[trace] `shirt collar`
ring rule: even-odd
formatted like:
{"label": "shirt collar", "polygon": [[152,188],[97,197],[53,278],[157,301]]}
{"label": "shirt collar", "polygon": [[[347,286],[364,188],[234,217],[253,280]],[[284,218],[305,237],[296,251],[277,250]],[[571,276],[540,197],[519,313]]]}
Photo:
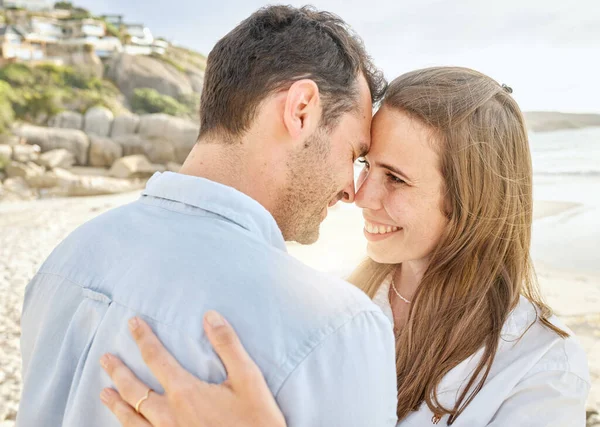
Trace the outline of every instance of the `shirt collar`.
{"label": "shirt collar", "polygon": [[142,195],[165,199],[193,206],[213,213],[223,217],[237,224],[243,228],[261,237],[268,243],[286,252],[285,242],[279,228],[272,215],[259,203],[247,195],[231,187],[203,178],[171,172],[156,172],[147,183]]}

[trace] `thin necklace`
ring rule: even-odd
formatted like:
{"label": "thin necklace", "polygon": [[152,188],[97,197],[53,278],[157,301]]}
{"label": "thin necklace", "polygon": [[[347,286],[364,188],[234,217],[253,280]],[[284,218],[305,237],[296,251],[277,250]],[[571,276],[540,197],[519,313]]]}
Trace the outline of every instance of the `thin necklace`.
{"label": "thin necklace", "polygon": [[401,295],[396,288],[395,285],[393,278],[392,277],[391,285],[393,290],[400,299],[406,303],[409,304],[412,302],[410,301]]}

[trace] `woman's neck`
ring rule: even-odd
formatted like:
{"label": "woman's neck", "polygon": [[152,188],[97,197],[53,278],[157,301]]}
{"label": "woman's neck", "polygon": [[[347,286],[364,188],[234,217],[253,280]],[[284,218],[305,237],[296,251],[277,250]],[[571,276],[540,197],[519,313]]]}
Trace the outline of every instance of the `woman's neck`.
{"label": "woman's neck", "polygon": [[393,274],[393,279],[396,290],[405,298],[411,301],[421,281],[428,264],[428,260],[420,260],[416,261],[406,261],[399,265],[395,270]]}
{"label": "woman's neck", "polygon": [[397,267],[393,273],[393,283],[396,291],[402,295],[406,299],[411,302],[408,303],[397,296],[394,290],[390,286],[389,298],[394,320],[394,326],[397,331],[402,329],[407,322],[413,298],[422,279],[424,273],[427,267],[427,262],[418,261],[414,262],[409,261],[401,264]]}

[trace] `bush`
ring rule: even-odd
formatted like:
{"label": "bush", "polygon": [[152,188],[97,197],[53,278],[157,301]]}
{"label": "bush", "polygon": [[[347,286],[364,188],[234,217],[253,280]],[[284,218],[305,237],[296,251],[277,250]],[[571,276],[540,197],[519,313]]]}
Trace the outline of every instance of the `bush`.
{"label": "bush", "polygon": [[14,119],[15,114],[12,105],[12,101],[15,97],[14,91],[9,84],[3,81],[0,81],[0,133],[4,133],[10,126]]}
{"label": "bush", "polygon": [[24,64],[18,63],[11,63],[0,69],[0,80],[3,80],[7,82],[12,86],[30,86],[35,84],[35,77],[31,68]]}
{"label": "bush", "polygon": [[133,111],[139,114],[150,113],[164,113],[175,116],[186,115],[188,112],[188,108],[173,98],[169,96],[161,94],[155,90],[150,88],[140,88],[134,90],[134,95],[131,103]]}
{"label": "bush", "polygon": [[56,88],[51,88],[36,86],[32,88],[22,88],[15,90],[15,97],[12,104],[16,117],[24,120],[35,121],[41,116],[47,118],[57,114],[63,110],[63,106],[62,101],[65,94],[64,90]]}
{"label": "bush", "polygon": [[54,6],[54,9],[68,10],[72,10],[73,9],[73,5],[72,2],[64,1],[59,1],[61,2],[56,2]]}

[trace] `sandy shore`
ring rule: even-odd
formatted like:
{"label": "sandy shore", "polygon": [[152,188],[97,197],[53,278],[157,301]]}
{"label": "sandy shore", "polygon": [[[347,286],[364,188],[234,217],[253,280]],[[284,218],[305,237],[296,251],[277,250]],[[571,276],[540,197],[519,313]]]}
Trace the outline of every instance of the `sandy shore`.
{"label": "sandy shore", "polygon": [[[14,425],[21,383],[19,345],[19,321],[23,298],[24,287],[53,248],[75,228],[84,222],[109,209],[137,199],[138,193],[121,194],[123,195],[34,201],[0,205],[0,361],[0,427],[8,427]],[[543,255],[539,260],[534,257],[542,288],[549,302],[577,335],[587,351],[594,383],[589,402],[589,408],[600,408],[600,274],[595,274],[593,267],[586,271],[557,268],[556,263],[547,263]],[[364,256],[365,243],[362,234],[362,217],[359,210],[351,206],[339,206],[331,209],[328,217],[321,228],[321,239],[313,246],[289,245],[290,252],[314,268],[340,275],[348,273]],[[556,227],[554,221],[564,221],[574,214],[582,211],[582,204],[575,201],[550,201],[535,203],[536,227]]]}

